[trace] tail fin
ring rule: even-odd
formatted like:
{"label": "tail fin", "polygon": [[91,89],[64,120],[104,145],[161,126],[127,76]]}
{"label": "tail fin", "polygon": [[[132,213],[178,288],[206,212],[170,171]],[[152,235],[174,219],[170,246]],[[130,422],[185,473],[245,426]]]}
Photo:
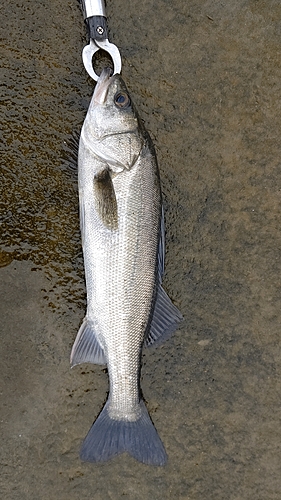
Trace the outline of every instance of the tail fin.
{"label": "tail fin", "polygon": [[127,452],[139,461],[146,464],[162,466],[167,462],[167,456],[164,447],[152,422],[143,401],[140,402],[141,416],[137,421],[114,420],[109,417],[106,404],[105,406],[97,419],[92,426],[82,445],[80,456],[81,460],[92,462],[101,462],[106,461],[120,453]]}

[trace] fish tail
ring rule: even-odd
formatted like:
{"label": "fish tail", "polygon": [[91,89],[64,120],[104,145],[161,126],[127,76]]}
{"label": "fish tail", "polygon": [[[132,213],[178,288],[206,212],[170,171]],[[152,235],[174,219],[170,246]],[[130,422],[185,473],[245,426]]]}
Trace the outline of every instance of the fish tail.
{"label": "fish tail", "polygon": [[135,422],[111,419],[108,413],[106,405],[89,431],[82,445],[80,455],[81,461],[96,462],[104,462],[123,452],[127,452],[137,460],[145,464],[160,466],[165,465],[167,457],[164,447],[152,422],[143,401],[140,401],[141,416]]}

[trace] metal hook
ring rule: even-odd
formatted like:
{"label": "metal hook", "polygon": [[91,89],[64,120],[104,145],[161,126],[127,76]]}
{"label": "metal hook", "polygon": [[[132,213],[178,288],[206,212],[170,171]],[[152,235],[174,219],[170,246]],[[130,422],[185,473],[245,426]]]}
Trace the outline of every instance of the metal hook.
{"label": "metal hook", "polygon": [[84,66],[86,70],[90,77],[97,81],[99,77],[95,72],[93,66],[93,62],[92,60],[95,53],[100,49],[104,50],[104,51],[108,52],[112,59],[114,68],[113,70],[113,74],[120,73],[122,65],[120,53],[117,47],[106,39],[101,41],[98,41],[90,39],[89,45],[85,46],[82,52],[82,58]]}
{"label": "metal hook", "polygon": [[97,81],[99,77],[95,72],[93,68],[93,62],[92,60],[95,53],[100,49],[108,52],[113,62],[114,69],[112,74],[121,73],[121,57],[118,48],[113,44],[108,41],[106,16],[105,11],[104,0],[82,0],[82,8],[85,20],[89,29],[90,39],[89,45],[85,46],[82,53],[82,58],[84,66],[90,77]]}

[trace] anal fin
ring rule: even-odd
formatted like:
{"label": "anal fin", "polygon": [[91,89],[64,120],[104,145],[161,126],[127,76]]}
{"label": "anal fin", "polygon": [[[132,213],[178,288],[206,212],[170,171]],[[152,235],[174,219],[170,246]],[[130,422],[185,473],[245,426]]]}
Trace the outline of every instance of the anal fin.
{"label": "anal fin", "polygon": [[71,366],[83,363],[106,364],[107,362],[102,348],[97,340],[93,325],[87,318],[85,318],[79,330],[75,341],[72,348],[70,360]]}

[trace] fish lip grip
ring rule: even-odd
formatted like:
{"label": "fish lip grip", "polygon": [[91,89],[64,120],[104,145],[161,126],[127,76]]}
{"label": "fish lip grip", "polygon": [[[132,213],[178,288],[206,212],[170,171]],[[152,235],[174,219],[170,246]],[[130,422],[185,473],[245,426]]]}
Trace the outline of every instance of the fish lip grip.
{"label": "fish lip grip", "polygon": [[113,74],[120,73],[122,65],[119,49],[113,44],[109,42],[108,38],[107,19],[106,17],[104,0],[81,0],[81,4],[84,18],[88,28],[90,39],[89,45],[85,46],[82,52],[82,59],[85,68],[90,77],[97,81],[99,77],[94,70],[92,61],[95,53],[100,49],[106,51],[110,56],[113,62]]}

